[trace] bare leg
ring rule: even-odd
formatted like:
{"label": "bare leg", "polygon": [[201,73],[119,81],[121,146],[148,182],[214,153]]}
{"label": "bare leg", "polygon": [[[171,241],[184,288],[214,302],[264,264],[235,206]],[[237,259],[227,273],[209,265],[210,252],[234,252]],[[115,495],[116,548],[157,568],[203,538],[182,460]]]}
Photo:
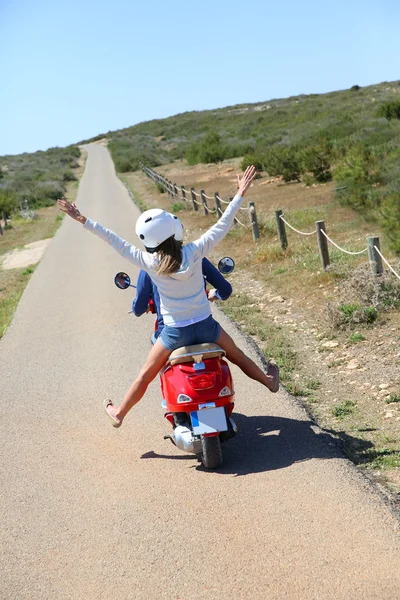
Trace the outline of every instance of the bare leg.
{"label": "bare leg", "polygon": [[131,386],[119,407],[111,405],[106,409],[114,418],[121,422],[134,405],[140,401],[146,391],[147,387],[151,383],[165,363],[171,351],[166,349],[158,339],[150,351],[146,361],[139,374]]}
{"label": "bare leg", "polygon": [[264,385],[269,389],[274,388],[274,377],[270,375],[266,375],[256,364],[253,360],[252,360],[240,349],[236,345],[232,338],[227,334],[223,328],[221,328],[221,333],[216,343],[224,350],[229,361],[236,365],[249,377],[259,382]]}

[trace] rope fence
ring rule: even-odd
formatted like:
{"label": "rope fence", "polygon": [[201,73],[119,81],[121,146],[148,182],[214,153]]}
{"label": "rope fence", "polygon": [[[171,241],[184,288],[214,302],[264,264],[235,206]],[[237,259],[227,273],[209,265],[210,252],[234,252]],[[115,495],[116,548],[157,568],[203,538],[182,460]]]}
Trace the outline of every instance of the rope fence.
{"label": "rope fence", "polygon": [[324,271],[330,266],[330,260],[328,246],[328,242],[340,251],[348,255],[360,255],[367,252],[372,271],[374,275],[379,275],[383,273],[383,269],[382,260],[394,275],[400,280],[400,276],[390,264],[380,251],[380,246],[379,237],[375,236],[367,236],[367,247],[358,251],[350,251],[343,248],[331,239],[326,232],[324,220],[316,221],[316,229],[312,232],[303,232],[291,225],[288,221],[284,219],[282,210],[277,210],[275,213],[278,231],[278,236],[282,249],[285,251],[288,245],[285,227],[285,225],[300,235],[307,236],[317,234],[318,244],[321,261]]}
{"label": "rope fence", "polygon": [[[222,217],[223,211],[222,205],[229,205],[233,198],[226,200],[220,197],[219,193],[215,191],[214,196],[207,195],[203,189],[198,194],[193,187],[188,190],[181,184],[179,193],[177,184],[170,181],[156,171],[144,165],[140,165],[143,171],[156,185],[161,185],[163,189],[167,192],[170,198],[177,198],[187,203],[191,200],[194,212],[198,212],[200,207],[203,211],[204,215],[215,214]],[[259,230],[254,203],[249,202],[249,206],[240,208],[241,211],[249,213],[249,226],[235,215],[234,223],[245,229],[251,229],[254,241],[259,238]],[[215,205],[215,208],[209,205],[212,201]]]}
{"label": "rope fence", "polygon": [[[367,236],[367,247],[358,251],[351,251],[341,247],[327,235],[324,220],[315,221],[316,229],[310,232],[304,232],[296,228],[284,218],[284,212],[280,210],[275,210],[275,217],[279,242],[284,251],[288,246],[288,242],[285,225],[298,234],[304,236],[312,236],[316,233],[322,267],[325,271],[330,265],[328,242],[341,252],[354,256],[363,254],[367,252],[373,275],[379,275],[383,273],[383,262],[394,275],[400,280],[400,276],[381,253],[379,237],[375,236]],[[198,194],[192,186],[189,191],[181,184],[179,193],[177,184],[170,181],[149,167],[142,165],[143,172],[156,184],[160,184],[171,198],[178,198],[186,203],[191,199],[194,212],[198,212],[200,207],[203,211],[204,215],[215,214],[222,217],[223,211],[221,204],[228,205],[232,199],[226,200],[220,197],[218,192],[214,192],[214,197],[206,195],[203,189]],[[249,202],[248,207],[241,207],[241,211],[248,212],[250,224],[246,225],[236,215],[235,223],[246,229],[251,228],[254,242],[259,239],[260,235],[255,206],[254,202]],[[211,208],[206,201],[215,202],[215,208]]]}

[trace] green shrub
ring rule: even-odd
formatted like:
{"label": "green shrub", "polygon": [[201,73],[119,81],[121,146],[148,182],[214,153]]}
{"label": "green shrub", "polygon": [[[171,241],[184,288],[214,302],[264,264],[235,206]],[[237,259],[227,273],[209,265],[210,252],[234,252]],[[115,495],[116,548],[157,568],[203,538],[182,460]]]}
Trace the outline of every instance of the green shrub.
{"label": "green shrub", "polygon": [[339,309],[342,313],[344,316],[344,318],[350,320],[351,318],[354,314],[355,313],[360,310],[361,306],[358,304],[340,304]]}
{"label": "green shrub", "polygon": [[356,325],[365,324],[370,325],[378,318],[378,310],[373,306],[363,306],[358,303],[342,303],[340,304],[328,303],[327,307],[328,315],[330,318],[333,326],[337,328],[347,328]]}
{"label": "green shrub", "polygon": [[353,414],[354,411],[356,407],[356,403],[355,402],[350,400],[346,400],[341,403],[342,404],[337,405],[332,408],[332,415],[338,418],[343,418],[352,414]]}
{"label": "green shrub", "polygon": [[17,209],[17,202],[15,196],[11,191],[7,190],[0,190],[0,217],[3,213],[8,219]]}
{"label": "green shrub", "polygon": [[215,163],[222,162],[226,155],[226,151],[222,143],[221,138],[219,134],[215,132],[209,132],[202,141],[199,146],[198,157],[200,162],[205,164],[210,163]]}
{"label": "green shrub", "polygon": [[189,146],[190,147],[186,150],[185,157],[189,165],[194,165],[198,163],[199,161],[199,155],[198,148],[197,144],[194,143]]}
{"label": "green shrub", "polygon": [[257,171],[259,176],[259,172],[263,170],[263,166],[262,159],[258,154],[253,153],[253,154],[249,153],[244,156],[242,161],[241,163],[241,167],[242,171],[245,171],[248,166],[254,165]]}
{"label": "green shrub", "polygon": [[378,316],[378,312],[376,308],[372,306],[368,307],[365,307],[364,310],[365,319],[366,323],[371,324],[376,320]]}
{"label": "green shrub", "polygon": [[366,338],[361,334],[357,332],[352,334],[349,337],[349,342],[352,343],[358,343],[364,341],[365,341]]}
{"label": "green shrub", "polygon": [[380,206],[382,193],[373,187],[379,186],[382,181],[381,165],[377,153],[373,152],[370,148],[357,144],[351,148],[342,159],[338,161],[334,174],[335,181],[339,187],[345,187],[339,194],[340,201],[356,209],[370,209],[375,210]]}
{"label": "green shrub", "polygon": [[182,202],[176,201],[174,202],[173,203],[171,209],[173,213],[175,213],[185,209],[186,207],[186,205]]}
{"label": "green shrub", "polygon": [[324,140],[318,144],[307,148],[300,153],[302,166],[304,171],[312,174],[314,181],[321,183],[332,180],[331,166],[332,154],[332,144]]}
{"label": "green shrub", "polygon": [[381,209],[382,219],[382,226],[390,241],[390,247],[396,254],[400,254],[400,193],[388,194],[383,200]]}
{"label": "green shrub", "polygon": [[394,101],[390,101],[383,104],[378,108],[377,113],[377,117],[383,117],[389,120],[396,119],[400,119],[400,101],[396,100]]}
{"label": "green shrub", "polygon": [[296,147],[280,146],[276,146],[269,149],[264,159],[264,167],[270,176],[281,176],[285,182],[296,181],[300,181],[302,171],[300,158],[298,148]]}
{"label": "green shrub", "polygon": [[156,187],[159,193],[161,194],[165,193],[165,189],[163,185],[162,184],[158,182],[156,185]]}

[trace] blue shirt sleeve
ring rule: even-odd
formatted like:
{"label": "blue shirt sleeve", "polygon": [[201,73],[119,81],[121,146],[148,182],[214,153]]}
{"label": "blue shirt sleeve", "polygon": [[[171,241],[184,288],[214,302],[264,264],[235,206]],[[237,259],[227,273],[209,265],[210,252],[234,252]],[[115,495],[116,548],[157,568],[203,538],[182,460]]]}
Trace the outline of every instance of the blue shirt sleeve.
{"label": "blue shirt sleeve", "polygon": [[207,258],[203,258],[202,263],[202,267],[203,275],[208,283],[214,287],[217,291],[222,300],[228,299],[232,292],[232,288],[230,284],[222,275],[218,270]]}
{"label": "blue shirt sleeve", "polygon": [[149,301],[152,296],[152,282],[150,277],[145,271],[141,270],[138,277],[137,284],[136,296],[132,304],[132,310],[135,315],[139,317],[145,313],[148,307]]}

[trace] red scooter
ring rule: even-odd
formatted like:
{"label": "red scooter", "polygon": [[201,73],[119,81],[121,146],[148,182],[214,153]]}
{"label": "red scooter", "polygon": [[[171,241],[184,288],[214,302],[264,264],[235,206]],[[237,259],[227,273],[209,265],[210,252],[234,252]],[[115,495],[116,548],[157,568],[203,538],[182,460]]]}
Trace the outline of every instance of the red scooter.
{"label": "red scooter", "polygon": [[[234,406],[234,387],[228,363],[224,359],[225,353],[215,342],[196,345],[179,348],[172,352],[160,374],[161,390],[163,398],[162,405],[166,412],[164,416],[173,427],[172,435],[166,435],[163,439],[170,439],[175,446],[185,452],[197,455],[198,460],[208,469],[215,469],[221,466],[223,461],[221,444],[236,435],[237,426],[231,417]],[[121,272],[115,276],[114,281],[118,288],[123,289],[133,287],[127,274]],[[218,266],[221,273],[227,274],[233,271],[234,261],[227,257],[220,260]],[[151,312],[155,312],[154,303],[149,305]]]}

